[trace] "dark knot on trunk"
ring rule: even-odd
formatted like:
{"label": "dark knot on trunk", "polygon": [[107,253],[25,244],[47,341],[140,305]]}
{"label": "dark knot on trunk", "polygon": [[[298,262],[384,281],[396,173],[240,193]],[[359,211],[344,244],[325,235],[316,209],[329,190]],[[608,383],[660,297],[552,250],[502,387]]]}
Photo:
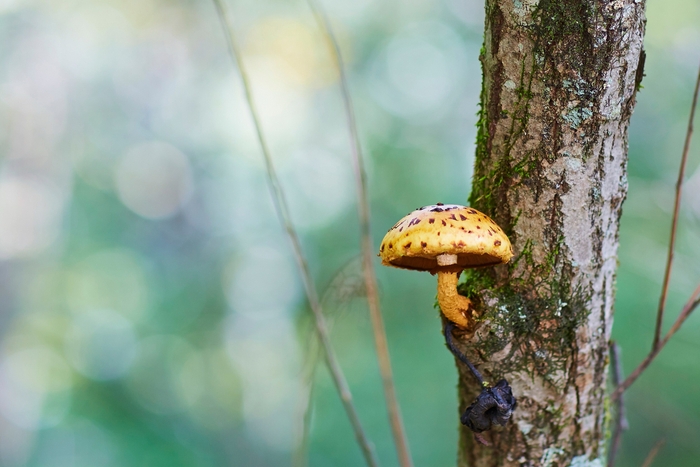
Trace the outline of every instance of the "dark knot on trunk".
{"label": "dark knot on trunk", "polygon": [[460,419],[462,424],[465,425],[473,431],[479,433],[490,429],[495,425],[505,426],[517,404],[517,402],[508,383],[505,379],[501,379],[492,387],[485,387],[473,403],[465,410]]}
{"label": "dark knot on trunk", "polygon": [[474,402],[465,410],[460,419],[462,424],[466,426],[477,434],[490,429],[495,425],[505,426],[517,404],[511,388],[505,379],[499,380],[494,387],[485,383],[481,373],[455,345],[452,339],[452,334],[455,324],[447,319],[444,326],[444,334],[447,346],[454,355],[469,368],[475,378],[483,389]]}

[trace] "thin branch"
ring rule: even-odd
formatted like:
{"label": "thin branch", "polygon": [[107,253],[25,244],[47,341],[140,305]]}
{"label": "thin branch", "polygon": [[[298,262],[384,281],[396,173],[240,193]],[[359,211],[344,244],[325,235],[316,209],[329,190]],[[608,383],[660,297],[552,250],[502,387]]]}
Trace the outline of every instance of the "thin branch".
{"label": "thin branch", "polygon": [[400,465],[404,467],[409,467],[413,465],[395,388],[385,328],[380,307],[378,289],[373,263],[374,249],[372,243],[366,174],[359,136],[342,55],[328,18],[320,6],[313,0],[308,0],[314,14],[331,47],[332,54],[338,69],[346,116],[351,135],[351,146],[358,201],[358,211],[362,242],[363,272],[376,349],[390,423]]}
{"label": "thin branch", "polygon": [[[313,349],[307,351],[306,360],[303,371],[302,384],[303,392],[299,401],[298,413],[301,413],[300,420],[301,427],[292,457],[292,467],[304,467],[308,465],[308,459],[307,461],[310,428],[313,405],[314,382],[317,358],[318,353],[315,345],[310,345]],[[317,342],[316,339],[311,339],[309,343]]]}
{"label": "thin branch", "polygon": [[663,317],[673,258],[676,230],[678,219],[682,185],[688,153],[693,132],[693,124],[700,86],[700,68],[699,68],[693,96],[690,115],[676,189],[676,194],[669,249],[664,280],[656,322],[654,342],[650,352],[642,363],[616,388],[611,397],[613,401],[617,400],[628,387],[634,382],[656,357],[670,339],[677,331],[687,318],[698,305],[698,297],[700,293],[700,285],[694,292],[684,306],[681,313],[663,340],[660,339]]}
{"label": "thin branch", "polygon": [[238,46],[222,0],[213,0],[227,39],[230,53],[238,68],[240,73],[246,97],[255,126],[265,162],[268,181],[277,214],[292,244],[295,258],[301,274],[302,280],[310,307],[314,316],[317,333],[323,349],[325,359],[333,380],[364,456],[367,464],[372,467],[379,466],[373,446],[362,427],[355,407],[352,400],[351,392],[336,356],[332,348],[326,323],[310,272],[301,247],[300,241],[291,220],[285,197],[278,179],[262,129],[252,95],[251,88]]}
{"label": "thin branch", "polygon": [[651,351],[648,355],[639,365],[617,388],[611,395],[611,400],[616,401],[621,397],[623,392],[632,384],[634,383],[641,374],[645,370],[661,351],[690,315],[700,304],[700,284],[698,286],[684,306],[680,314],[671,328],[656,348]]}
{"label": "thin branch", "polygon": [[[292,458],[292,467],[305,467],[309,464],[307,460],[311,420],[313,409],[313,400],[317,364],[321,353],[315,333],[310,335],[302,337],[302,342],[307,342],[302,373],[302,389],[299,401],[298,409],[300,428]],[[353,298],[365,296],[364,283],[360,283],[360,279],[353,273],[359,263],[360,257],[352,260],[338,270],[322,294],[321,299],[321,304],[327,317],[328,331],[332,336],[332,328],[337,311],[329,313],[330,303],[347,305]]]}
{"label": "thin branch", "polygon": [[642,466],[643,467],[650,467],[661,449],[665,443],[665,439],[662,439],[657,442],[651,450],[647,456]]}
{"label": "thin branch", "polygon": [[[617,455],[622,439],[622,433],[627,430],[629,426],[626,414],[623,394],[616,400],[616,416],[615,425],[612,437],[610,452],[608,458],[608,467],[614,467]],[[613,383],[616,388],[623,379],[623,373],[620,346],[614,341],[611,346],[613,363]]]}
{"label": "thin branch", "polygon": [[680,206],[682,186],[685,175],[685,169],[693,132],[693,124],[700,85],[700,69],[699,69],[692,101],[689,120],[676,187],[676,192],[667,261],[657,315],[654,339],[652,349],[656,349],[660,341],[663,318],[668,291],[673,260],[676,234]]}

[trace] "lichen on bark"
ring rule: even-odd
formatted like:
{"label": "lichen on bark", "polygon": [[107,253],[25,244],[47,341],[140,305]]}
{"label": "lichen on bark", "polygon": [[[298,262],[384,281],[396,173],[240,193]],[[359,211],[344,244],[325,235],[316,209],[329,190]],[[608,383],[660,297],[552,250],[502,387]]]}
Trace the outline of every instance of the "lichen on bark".
{"label": "lichen on bark", "polygon": [[[520,403],[511,423],[502,430],[490,432],[488,448],[475,442],[466,427],[460,433],[459,466],[567,466],[575,462],[596,462],[604,457],[606,425],[605,392],[621,205],[626,193],[627,130],[635,99],[637,70],[645,25],[643,0],[487,0],[485,38],[481,56],[483,75],[475,167],[470,204],[493,218],[510,236],[516,256],[508,266],[469,271],[460,291],[474,300],[481,315],[476,335],[458,340],[465,353],[479,363],[487,379],[508,378]],[[468,406],[480,389],[460,367],[460,410]]]}

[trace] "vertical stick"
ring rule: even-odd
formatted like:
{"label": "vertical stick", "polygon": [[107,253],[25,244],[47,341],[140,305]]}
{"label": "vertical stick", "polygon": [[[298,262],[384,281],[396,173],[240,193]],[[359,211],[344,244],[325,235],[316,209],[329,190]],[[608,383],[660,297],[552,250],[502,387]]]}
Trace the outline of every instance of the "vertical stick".
{"label": "vertical stick", "polygon": [[661,449],[665,443],[665,439],[662,439],[657,442],[649,453],[642,466],[643,467],[650,467]]}
{"label": "vertical stick", "polygon": [[[617,455],[622,439],[622,433],[627,430],[629,426],[626,416],[626,412],[623,398],[622,393],[615,403],[616,405],[616,414],[615,425],[611,442],[610,452],[608,458],[608,467],[614,467]],[[613,385],[617,388],[623,380],[623,373],[620,347],[615,341],[612,344],[613,374]]]}
{"label": "vertical stick", "polygon": [[351,135],[351,146],[355,176],[362,244],[363,270],[370,314],[387,409],[399,461],[402,467],[409,467],[413,465],[395,389],[385,328],[380,307],[378,291],[373,262],[374,251],[372,243],[370,224],[370,211],[367,196],[366,172],[353,108],[350,96],[348,83],[341,52],[328,18],[318,4],[313,0],[309,0],[309,4],[317,19],[331,46],[332,55],[335,60],[340,77],[342,94],[347,120]]}
{"label": "vertical stick", "polygon": [[250,85],[234,35],[224,6],[221,0],[214,0],[219,18],[226,35],[231,55],[239,69],[246,97],[255,126],[259,142],[264,156],[269,184],[277,214],[292,244],[295,258],[300,271],[306,294],[313,314],[318,335],[330,373],[352,426],[356,437],[368,465],[372,467],[379,466],[373,447],[361,425],[358,414],[353,402],[351,392],[341,368],[332,348],[326,322],[321,307],[301,246],[298,236],[290,218],[285,196],[278,180],[253,99]]}

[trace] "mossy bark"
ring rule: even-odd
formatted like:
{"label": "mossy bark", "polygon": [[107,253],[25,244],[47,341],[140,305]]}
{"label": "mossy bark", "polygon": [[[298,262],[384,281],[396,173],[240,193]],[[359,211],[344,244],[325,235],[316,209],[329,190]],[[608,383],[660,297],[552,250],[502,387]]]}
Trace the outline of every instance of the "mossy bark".
{"label": "mossy bark", "polygon": [[[459,466],[603,466],[607,427],[606,378],[617,260],[619,219],[626,192],[627,131],[639,83],[644,27],[644,0],[486,0],[485,42],[482,52],[483,80],[476,160],[471,205],[491,216],[510,236],[516,255],[508,266],[470,271],[462,286],[462,293],[473,299],[482,316],[476,335],[458,340],[462,349],[478,364],[487,380],[508,379],[519,402],[512,420],[505,428],[484,433],[491,446],[477,443],[468,429],[462,427],[459,445]],[[465,368],[460,365],[460,410],[464,410],[481,390]]]}

